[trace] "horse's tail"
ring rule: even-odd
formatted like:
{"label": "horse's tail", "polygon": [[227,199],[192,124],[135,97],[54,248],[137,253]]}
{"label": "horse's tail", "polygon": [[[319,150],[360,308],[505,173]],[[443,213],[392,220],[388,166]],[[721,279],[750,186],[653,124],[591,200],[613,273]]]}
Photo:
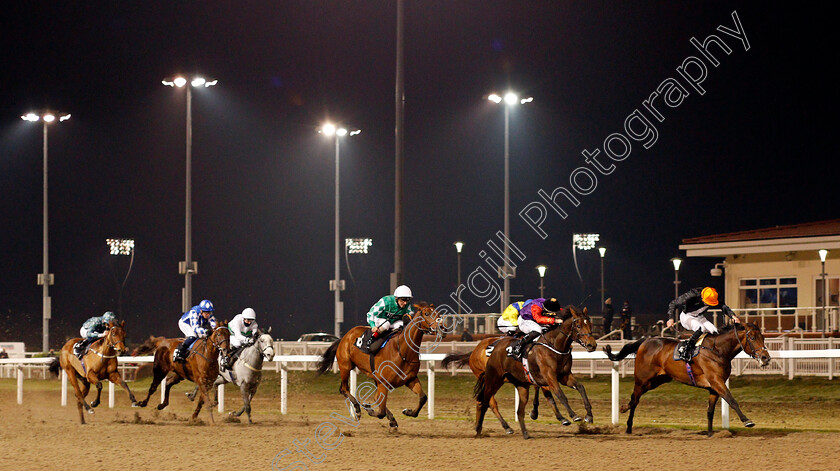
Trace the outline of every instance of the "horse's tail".
{"label": "horse's tail", "polygon": [[51,373],[57,377],[59,375],[60,371],[60,365],[59,358],[57,357],[53,357],[48,363],[48,368]]}
{"label": "horse's tail", "polygon": [[336,353],[341,339],[334,341],[324,353],[318,367],[318,375],[322,375],[329,369],[330,369],[335,358]]}
{"label": "horse's tail", "polygon": [[624,359],[629,355],[637,352],[642,343],[648,338],[642,337],[634,342],[624,345],[620,351],[616,354],[612,353],[610,345],[606,345],[603,350],[611,361],[618,361]]}
{"label": "horse's tail", "polygon": [[474,387],[473,397],[477,400],[481,400],[484,395],[485,387],[485,373],[481,373],[478,377],[477,381]]}
{"label": "horse's tail", "polygon": [[468,352],[466,353],[453,353],[448,355],[442,360],[441,365],[444,369],[449,367],[450,364],[454,364],[459,367],[463,366],[468,363],[470,357],[472,353]]}
{"label": "horse's tail", "polygon": [[160,336],[161,337],[150,336],[142,345],[136,348],[132,354],[136,356],[139,355],[146,355],[154,353],[159,346],[160,342],[164,341],[166,337]]}

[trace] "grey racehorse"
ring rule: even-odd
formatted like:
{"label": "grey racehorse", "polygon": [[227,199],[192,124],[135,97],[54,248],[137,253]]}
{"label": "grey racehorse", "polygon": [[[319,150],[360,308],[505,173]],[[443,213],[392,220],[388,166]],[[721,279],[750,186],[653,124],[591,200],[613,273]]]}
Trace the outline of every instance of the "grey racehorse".
{"label": "grey racehorse", "polygon": [[[259,332],[254,343],[244,348],[240,353],[232,368],[221,370],[213,386],[229,383],[239,386],[243,401],[243,407],[239,411],[230,413],[230,417],[239,417],[243,412],[247,412],[248,422],[253,423],[251,419],[251,401],[262,379],[262,368],[264,361],[270,361],[274,356],[273,340],[269,333],[270,329],[266,332]],[[190,400],[194,399],[197,389],[187,395]],[[215,398],[218,402],[218,388],[215,388]]]}

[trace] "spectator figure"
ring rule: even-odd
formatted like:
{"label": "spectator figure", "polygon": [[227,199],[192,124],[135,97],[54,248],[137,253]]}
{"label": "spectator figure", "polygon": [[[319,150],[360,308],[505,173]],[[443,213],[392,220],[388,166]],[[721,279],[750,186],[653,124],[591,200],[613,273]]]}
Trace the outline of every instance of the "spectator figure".
{"label": "spectator figure", "polygon": [[629,301],[624,301],[622,309],[620,313],[621,317],[621,328],[624,333],[624,340],[632,340],[632,310]]}
{"label": "spectator figure", "polygon": [[5,359],[9,358],[9,356],[5,349],[6,348],[0,348],[0,359]]}
{"label": "spectator figure", "polygon": [[461,336],[460,340],[466,342],[473,341],[473,338],[469,331],[470,330],[466,327],[465,327]]}
{"label": "spectator figure", "polygon": [[611,328],[614,315],[614,310],[611,302],[611,298],[606,298],[605,303],[603,314],[603,319],[604,335],[609,334],[612,330]]}

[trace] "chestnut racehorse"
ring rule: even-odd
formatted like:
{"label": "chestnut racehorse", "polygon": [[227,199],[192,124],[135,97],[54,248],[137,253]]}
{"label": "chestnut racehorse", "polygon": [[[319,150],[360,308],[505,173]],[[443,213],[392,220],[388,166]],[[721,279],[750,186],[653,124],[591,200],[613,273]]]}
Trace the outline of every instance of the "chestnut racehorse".
{"label": "chestnut racehorse", "polygon": [[679,340],[664,337],[642,338],[632,343],[627,344],[616,354],[612,354],[610,346],[603,348],[611,360],[616,361],[623,359],[632,353],[636,354],[634,371],[635,385],[628,404],[621,407],[622,412],[630,411],[627,423],[626,433],[631,434],[635,409],[642,394],[672,380],[708,390],[709,396],[707,413],[708,425],[707,433],[711,436],[714,412],[717,401],[722,396],[738,415],[746,427],[753,427],[754,423],[744,415],[725,383],[730,376],[732,359],[742,350],[765,366],[770,363],[771,358],[764,344],[764,339],[760,329],[753,322],[745,325],[735,324],[722,328],[718,334],[708,335],[703,339],[698,355],[693,359],[689,370],[685,361],[672,359]]}
{"label": "chestnut racehorse", "polygon": [[[119,372],[118,367],[117,356],[126,350],[124,342],[126,334],[124,328],[125,320],[119,323],[113,322],[109,323],[104,337],[92,343],[80,361],[73,352],[73,347],[81,338],[69,339],[62,348],[59,357],[52,360],[49,365],[49,370],[58,375],[59,367],[64,370],[75,391],[81,423],[85,424],[83,408],[93,415],[93,408],[99,406],[103,380],[108,380],[123,387],[127,392],[133,406],[137,406],[137,401]],[[97,398],[89,405],[85,400],[91,383],[95,384],[97,391]]]}
{"label": "chestnut racehorse", "polygon": [[[473,373],[477,377],[484,372],[488,356],[486,352],[489,346],[505,337],[497,336],[484,339],[470,352],[449,354],[442,361],[442,368],[448,368],[451,363],[460,366],[468,364]],[[539,387],[553,408],[556,418],[564,425],[570,425],[571,421],[562,416],[549,389],[545,387]],[[489,406],[507,433],[512,435],[513,431],[501,415],[494,396],[490,401]],[[564,393],[560,389],[559,400],[564,406],[574,422],[584,420],[572,410]],[[534,402],[530,417],[535,421],[538,416],[538,405],[539,391],[535,391]],[[589,319],[587,311],[574,310],[571,315],[575,318]],[[571,361],[563,364],[564,368],[559,375],[571,375]],[[586,420],[591,423],[593,418],[589,410]],[[582,345],[580,338],[573,339]]]}
{"label": "chestnut racehorse", "polygon": [[582,344],[590,353],[596,349],[597,343],[591,332],[591,323],[585,309],[582,314],[578,312],[576,307],[571,305],[566,307],[561,318],[564,322],[558,327],[551,330],[536,339],[527,354],[530,378],[521,361],[507,356],[506,347],[512,343],[513,339],[503,338],[496,346],[485,364],[485,371],[479,375],[474,390],[476,401],[476,437],[480,437],[485,413],[493,397],[506,380],[516,387],[519,394],[519,408],[517,414],[523,438],[530,438],[524,423],[524,415],[531,384],[548,388],[554,394],[560,397],[560,382],[579,391],[587,411],[588,422],[592,420],[591,406],[582,384],[577,381],[571,373],[571,350],[572,340]]}
{"label": "chestnut racehorse", "polygon": [[[340,392],[352,406],[354,417],[357,422],[361,414],[361,407],[364,406],[369,415],[379,418],[387,417],[392,431],[396,431],[398,425],[393,415],[386,405],[388,392],[396,388],[404,385],[418,395],[419,403],[415,409],[403,409],[402,414],[416,418],[427,399],[417,375],[420,367],[419,353],[423,335],[437,332],[437,328],[441,318],[432,305],[422,304],[415,304],[416,313],[409,319],[404,315],[405,327],[389,339],[385,345],[375,354],[373,370],[371,366],[370,355],[359,350],[353,343],[370,327],[358,325],[346,333],[341,339],[334,342],[323,355],[318,371],[321,375],[331,367],[334,359],[337,361],[341,377]],[[376,386],[375,402],[362,404],[354,395],[355,391],[350,391],[349,382],[350,372],[354,367],[371,378]],[[368,394],[360,399],[364,400],[373,395],[373,391],[368,389]],[[378,404],[378,412],[372,408]]]}
{"label": "chestnut racehorse", "polygon": [[[190,350],[185,363],[181,363],[173,361],[173,352],[184,339],[171,338],[167,339],[158,337],[150,339],[155,350],[154,358],[153,377],[147,397],[137,404],[142,407],[146,406],[150,397],[157,389],[162,380],[166,377],[164,398],[163,402],[157,406],[158,410],[164,409],[169,403],[169,394],[172,386],[185,379],[195,382],[199,389],[199,396],[196,407],[192,415],[192,420],[197,417],[205,400],[210,406],[215,405],[209,396],[209,392],[219,373],[218,358],[220,351],[224,358],[228,358],[230,347],[230,331],[226,326],[228,321],[221,321],[208,337],[197,339]],[[208,407],[211,420],[215,425],[212,407]]]}

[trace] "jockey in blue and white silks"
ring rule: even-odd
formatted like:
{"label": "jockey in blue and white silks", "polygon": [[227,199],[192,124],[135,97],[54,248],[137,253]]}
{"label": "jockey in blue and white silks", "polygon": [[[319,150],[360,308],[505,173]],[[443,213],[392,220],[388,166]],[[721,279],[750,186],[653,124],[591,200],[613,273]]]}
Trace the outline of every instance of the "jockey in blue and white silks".
{"label": "jockey in blue and white silks", "polygon": [[196,339],[205,337],[215,329],[217,324],[216,320],[213,314],[214,308],[210,300],[205,299],[195,306],[189,311],[183,314],[178,322],[179,328],[186,337],[183,343],[176,349],[173,360],[179,362],[185,362],[188,350],[192,344]]}
{"label": "jockey in blue and white silks", "polygon": [[115,316],[113,312],[109,311],[100,316],[92,317],[85,321],[80,330],[82,340],[74,346],[74,354],[81,359],[82,356],[89,345],[98,339],[104,337],[110,322],[115,321]]}

